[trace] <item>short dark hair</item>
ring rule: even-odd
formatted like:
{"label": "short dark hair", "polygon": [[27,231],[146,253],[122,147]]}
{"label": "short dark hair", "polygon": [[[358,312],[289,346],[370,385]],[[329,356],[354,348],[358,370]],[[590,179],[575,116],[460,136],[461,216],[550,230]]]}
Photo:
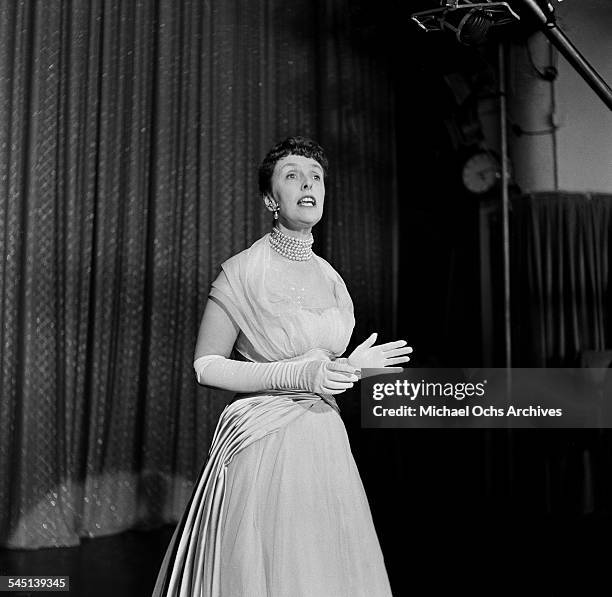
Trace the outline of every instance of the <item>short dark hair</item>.
{"label": "short dark hair", "polygon": [[264,158],[259,168],[258,174],[259,190],[262,196],[271,193],[271,183],[272,177],[276,163],[281,159],[289,155],[296,155],[314,159],[320,164],[323,170],[324,179],[327,179],[328,165],[328,161],[323,149],[318,143],[311,139],[300,136],[291,136],[278,143],[272,147]]}

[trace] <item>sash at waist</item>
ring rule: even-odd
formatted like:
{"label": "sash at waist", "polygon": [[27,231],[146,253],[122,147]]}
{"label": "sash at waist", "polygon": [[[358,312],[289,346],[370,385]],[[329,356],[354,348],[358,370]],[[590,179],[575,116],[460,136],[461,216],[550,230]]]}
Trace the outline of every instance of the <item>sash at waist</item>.
{"label": "sash at waist", "polygon": [[305,401],[322,400],[339,413],[340,413],[340,409],[333,395],[329,394],[319,394],[307,392],[299,390],[267,390],[260,392],[237,393],[228,404],[232,404],[239,400],[250,398],[272,396],[287,397],[296,402]]}

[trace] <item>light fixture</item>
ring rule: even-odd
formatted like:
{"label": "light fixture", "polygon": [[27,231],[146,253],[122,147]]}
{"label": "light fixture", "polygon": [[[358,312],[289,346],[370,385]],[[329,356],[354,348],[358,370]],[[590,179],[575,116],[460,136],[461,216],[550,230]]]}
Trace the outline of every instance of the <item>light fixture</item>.
{"label": "light fixture", "polygon": [[411,14],[411,20],[425,31],[438,31],[447,30],[453,32],[460,43],[467,45],[476,45],[484,42],[491,27],[506,24],[520,19],[507,2],[472,2],[468,0],[442,0],[441,5],[437,8]]}

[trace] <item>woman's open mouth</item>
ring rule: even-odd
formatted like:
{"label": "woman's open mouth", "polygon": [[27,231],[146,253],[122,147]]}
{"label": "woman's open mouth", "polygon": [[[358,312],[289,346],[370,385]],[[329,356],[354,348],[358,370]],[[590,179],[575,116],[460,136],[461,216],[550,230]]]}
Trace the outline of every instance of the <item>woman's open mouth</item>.
{"label": "woman's open mouth", "polygon": [[303,206],[312,207],[316,206],[316,200],[314,197],[310,196],[305,196],[301,198],[300,198],[297,203],[299,206]]}

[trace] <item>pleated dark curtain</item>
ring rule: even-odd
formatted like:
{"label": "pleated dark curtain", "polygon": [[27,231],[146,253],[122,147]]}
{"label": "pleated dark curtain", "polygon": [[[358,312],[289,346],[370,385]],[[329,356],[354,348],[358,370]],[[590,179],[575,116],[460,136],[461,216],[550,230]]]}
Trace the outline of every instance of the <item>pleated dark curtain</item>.
{"label": "pleated dark curtain", "polygon": [[512,239],[513,263],[512,292],[514,301],[513,322],[513,365],[529,367],[554,367],[577,366],[585,352],[602,351],[612,348],[612,273],[609,266],[612,255],[612,195],[567,193],[541,193],[519,198],[512,203]]}
{"label": "pleated dark curtain", "polygon": [[0,2],[0,233],[2,301],[0,403],[0,541],[8,546],[29,547],[76,544],[80,537],[107,534],[137,525],[175,520],[185,505],[224,402],[223,395],[196,387],[191,366],[195,337],[209,288],[221,262],[268,230],[270,219],[256,196],[256,167],[270,145],[290,133],[316,137],[328,150],[333,173],[328,185],[325,217],[317,232],[317,249],[344,275],[356,305],[356,342],[372,330],[389,331],[392,318],[392,234],[395,171],[393,102],[384,63],[363,49],[361,33],[351,26],[355,3],[345,0],[279,0],[33,1]]}
{"label": "pleated dark curtain", "polygon": [[[511,285],[513,302],[512,323],[513,367],[607,367],[612,359],[612,274],[609,265],[612,254],[612,194],[556,193],[538,193],[517,198],[512,202],[511,223],[512,278]],[[608,430],[574,429],[570,430],[550,430],[531,433],[527,430],[513,430],[500,445],[499,453],[506,453],[506,466],[490,469],[491,484],[499,488],[500,501],[506,500],[507,506],[517,512],[560,515],[581,515],[608,510],[612,491],[609,475],[612,458],[612,442]]]}

